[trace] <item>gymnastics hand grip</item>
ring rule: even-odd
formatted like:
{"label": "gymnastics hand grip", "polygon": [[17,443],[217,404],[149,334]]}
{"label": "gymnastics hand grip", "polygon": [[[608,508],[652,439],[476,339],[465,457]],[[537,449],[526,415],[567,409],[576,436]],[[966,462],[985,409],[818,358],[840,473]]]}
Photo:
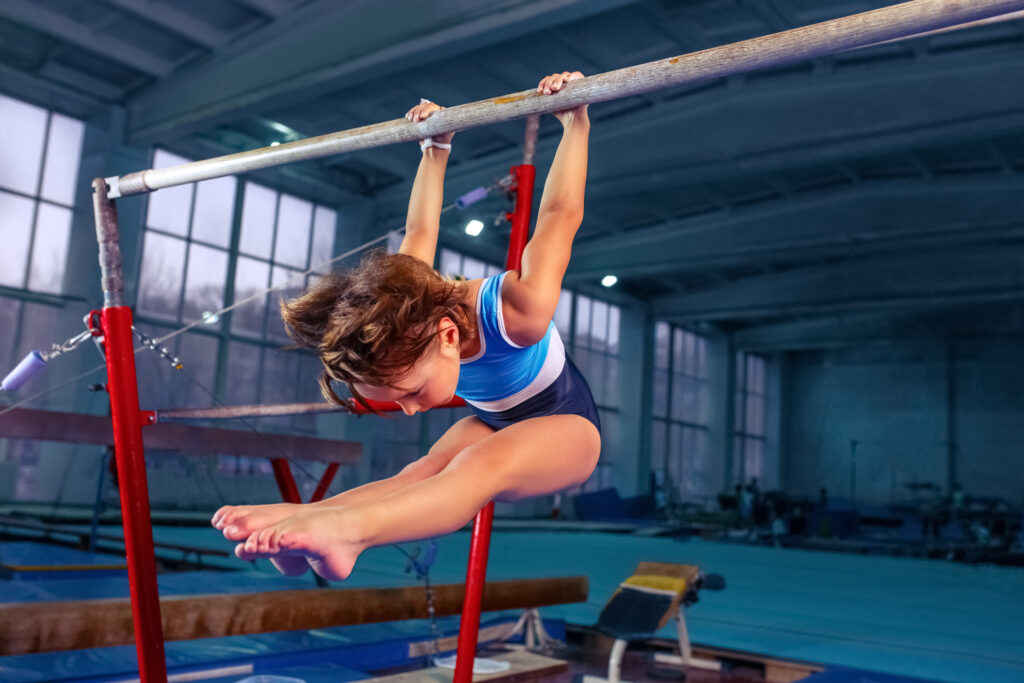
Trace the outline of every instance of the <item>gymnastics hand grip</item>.
{"label": "gymnastics hand grip", "polygon": [[464,209],[482,200],[488,196],[488,190],[484,187],[479,187],[461,196],[455,201],[459,209]]}
{"label": "gymnastics hand grip", "polygon": [[18,389],[47,366],[47,362],[40,352],[33,350],[4,378],[0,386],[0,390],[7,391],[13,391]]}

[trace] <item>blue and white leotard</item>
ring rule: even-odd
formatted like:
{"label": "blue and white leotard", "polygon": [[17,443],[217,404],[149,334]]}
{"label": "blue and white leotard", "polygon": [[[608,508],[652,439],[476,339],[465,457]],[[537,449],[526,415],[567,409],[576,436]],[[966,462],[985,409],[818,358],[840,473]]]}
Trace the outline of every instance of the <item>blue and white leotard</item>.
{"label": "blue and white leotard", "polygon": [[551,322],[544,337],[535,344],[525,347],[515,344],[507,335],[503,321],[501,289],[507,272],[483,280],[479,288],[476,310],[480,350],[473,357],[462,360],[456,394],[462,398],[482,421],[496,429],[533,417],[561,414],[576,414],[588,419],[600,430],[598,412],[590,390],[584,378],[568,357],[555,325]]}

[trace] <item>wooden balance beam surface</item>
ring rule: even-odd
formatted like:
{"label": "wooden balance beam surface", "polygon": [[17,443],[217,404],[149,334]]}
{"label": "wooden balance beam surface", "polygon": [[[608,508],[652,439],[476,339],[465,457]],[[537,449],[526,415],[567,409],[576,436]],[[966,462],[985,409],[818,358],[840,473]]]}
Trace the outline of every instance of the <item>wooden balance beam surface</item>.
{"label": "wooden balance beam surface", "polygon": [[[161,599],[161,613],[165,640],[171,641],[294,630],[301,630],[429,617],[426,594],[422,586],[409,587],[300,590],[224,595],[179,596]],[[105,599],[101,600],[0,604],[0,655],[4,656],[133,644],[134,636],[129,599]],[[588,594],[588,579],[584,576],[498,581],[486,584],[481,611],[498,611],[586,601]],[[461,612],[465,589],[464,584],[447,584],[433,587],[436,616],[454,615]]]}

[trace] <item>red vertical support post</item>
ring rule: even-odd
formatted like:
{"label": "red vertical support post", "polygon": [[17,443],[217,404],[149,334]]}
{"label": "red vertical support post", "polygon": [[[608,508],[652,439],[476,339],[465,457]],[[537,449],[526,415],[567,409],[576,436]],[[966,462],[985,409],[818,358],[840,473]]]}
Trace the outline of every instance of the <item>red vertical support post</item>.
{"label": "red vertical support post", "polygon": [[281,458],[272,458],[271,463],[276,482],[284,502],[296,504],[302,503],[301,496],[298,490],[296,483],[292,474],[288,460]]}
{"label": "red vertical support post", "polygon": [[108,197],[104,179],[93,181],[95,215],[104,293],[104,307],[100,318],[104,337],[113,431],[127,559],[134,630],[141,683],[166,683],[167,677],[151,522],[134,356],[131,309],[123,304],[123,284],[116,207]]}
{"label": "red vertical support post", "polygon": [[331,482],[336,475],[339,468],[339,463],[334,463],[328,464],[309,502],[317,502],[322,501],[330,486]]}
{"label": "red vertical support post", "polygon": [[[476,515],[471,539],[464,601],[461,618],[453,683],[471,683],[479,630],[480,614],[494,513],[494,503],[490,502]],[[521,266],[522,255],[528,239],[532,208],[535,168],[532,163],[539,121],[539,117],[531,116],[528,120],[523,164],[512,168],[511,172],[515,180],[515,203],[511,218],[511,232],[508,252],[505,266],[507,270],[518,270]]]}

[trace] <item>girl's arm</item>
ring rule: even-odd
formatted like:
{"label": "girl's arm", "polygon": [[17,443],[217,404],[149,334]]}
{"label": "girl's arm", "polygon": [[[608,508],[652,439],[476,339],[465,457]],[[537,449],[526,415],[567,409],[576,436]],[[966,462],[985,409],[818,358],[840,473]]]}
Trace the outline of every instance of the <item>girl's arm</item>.
{"label": "girl's arm", "polygon": [[[405,236],[399,249],[399,253],[412,255],[433,266],[439,229],[440,217],[443,201],[443,185],[449,150],[431,146],[424,149],[413,186],[408,207]],[[427,118],[434,112],[443,108],[434,103],[424,100],[421,104],[414,107],[405,115],[409,121],[421,121]],[[433,136],[434,143],[450,144],[453,134]]]}
{"label": "girl's arm", "polygon": [[[524,346],[535,343],[544,337],[558,303],[563,279],[570,257],[573,239],[582,222],[588,155],[589,121],[586,104],[576,108],[554,113],[563,125],[563,135],[547,177],[533,235],[523,253],[521,272],[517,279],[514,273],[507,277],[503,295],[506,330],[513,341]],[[584,77],[578,72],[565,72],[545,77],[538,86],[538,93],[549,94],[557,92],[569,81]]]}

